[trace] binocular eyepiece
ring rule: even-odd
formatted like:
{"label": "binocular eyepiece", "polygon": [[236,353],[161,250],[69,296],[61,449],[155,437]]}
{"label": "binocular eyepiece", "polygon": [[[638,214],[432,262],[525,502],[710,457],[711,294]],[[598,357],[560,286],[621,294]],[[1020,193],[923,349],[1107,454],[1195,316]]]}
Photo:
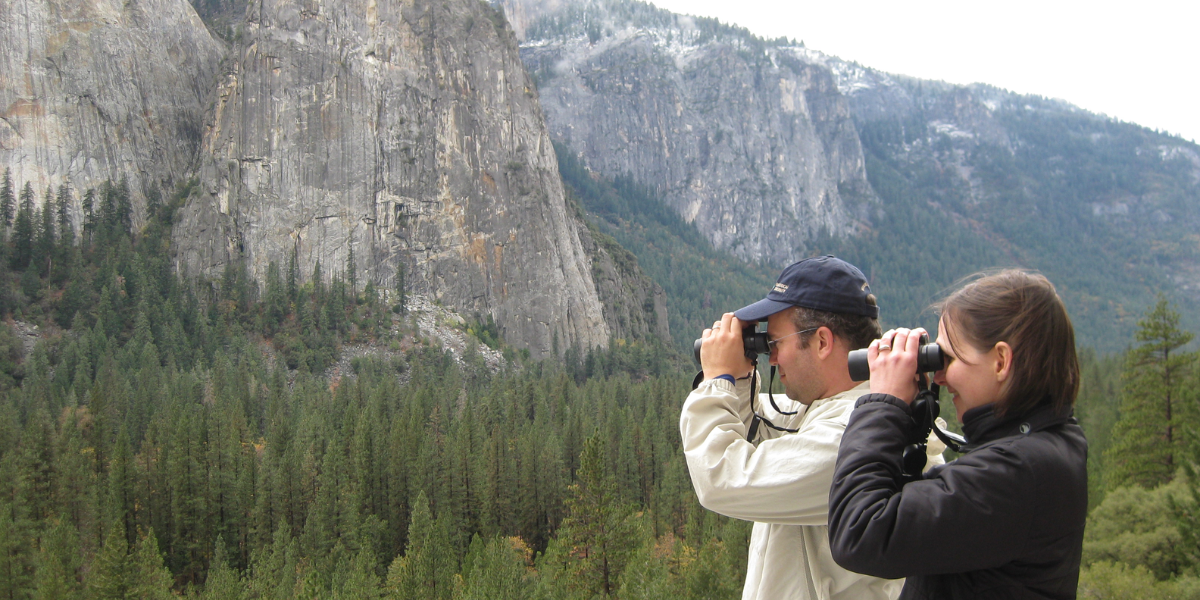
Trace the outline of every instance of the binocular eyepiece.
{"label": "binocular eyepiece", "polygon": [[[916,373],[934,372],[943,369],[945,362],[944,353],[938,344],[929,342],[927,335],[923,335],[918,350],[918,360]],[[851,378],[855,381],[862,381],[870,379],[870,372],[867,349],[858,349],[850,352],[848,356],[848,368]]]}

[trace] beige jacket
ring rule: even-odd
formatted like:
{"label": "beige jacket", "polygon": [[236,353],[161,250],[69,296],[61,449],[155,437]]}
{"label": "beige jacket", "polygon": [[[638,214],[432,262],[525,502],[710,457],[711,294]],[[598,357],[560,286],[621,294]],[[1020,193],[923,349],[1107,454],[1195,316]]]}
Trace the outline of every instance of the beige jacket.
{"label": "beige jacket", "polygon": [[[839,444],[857,397],[869,393],[868,383],[828,398],[816,400],[808,408],[778,393],[774,398],[782,411],[798,411],[794,416],[775,413],[764,393],[755,408],[775,425],[800,430],[793,434],[778,432],[760,424],[756,444],[745,441],[751,419],[749,379],[739,380],[736,386],[720,379],[703,381],[688,397],[682,410],[680,426],[689,473],[701,504],[708,509],[733,518],[754,521],[743,599],[848,600],[889,600],[898,597],[904,580],[884,580],[852,573],[838,566],[831,556],[827,531],[828,500]],[[930,464],[941,464],[943,445],[930,443]]]}

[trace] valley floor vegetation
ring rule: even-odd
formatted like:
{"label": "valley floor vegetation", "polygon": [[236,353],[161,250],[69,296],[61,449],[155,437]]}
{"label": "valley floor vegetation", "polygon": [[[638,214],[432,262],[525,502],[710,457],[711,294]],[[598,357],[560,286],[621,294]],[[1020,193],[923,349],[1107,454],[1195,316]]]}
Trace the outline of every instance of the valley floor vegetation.
{"label": "valley floor vegetation", "polygon": [[[698,506],[679,445],[678,420],[692,365],[672,362],[681,352],[635,344],[535,363],[515,352],[499,371],[489,370],[472,346],[460,360],[420,338],[404,318],[404,288],[382,292],[358,281],[352,265],[301,275],[294,264],[271,267],[262,290],[235,265],[214,282],[174,273],[169,262],[171,219],[189,192],[187,184],[167,197],[152,193],[144,226],[134,230],[128,190],[119,182],[75,196],[67,187],[46,194],[39,210],[31,186],[16,186],[6,174],[0,193],[0,310],[8,321],[0,326],[0,598],[613,598],[738,598],[744,576],[749,524],[720,517]],[[1164,299],[1143,318],[1127,353],[1107,357],[1083,350],[1084,384],[1077,411],[1091,442],[1089,473],[1091,500],[1080,593],[1083,598],[1200,598],[1200,479],[1195,475],[1199,369],[1177,315]],[[334,368],[341,345],[370,341],[390,346],[393,358],[357,358],[347,373]],[[503,345],[481,319],[472,330],[482,344]],[[686,310],[689,320],[709,307]]]}
{"label": "valley floor vegetation", "polygon": [[[75,197],[65,187],[36,207],[28,184],[15,199],[7,175],[0,196],[0,302],[9,324],[0,325],[0,598],[449,598],[734,597],[740,588],[748,526],[703,511],[690,490],[675,423],[687,383],[661,358],[670,353],[633,344],[585,354],[570,349],[563,360],[537,363],[511,351],[509,368],[491,372],[471,346],[462,361],[416,336],[404,319],[404,290],[394,290],[388,307],[368,281],[360,291],[352,266],[323,278],[319,265],[310,277],[271,265],[263,292],[234,266],[218,281],[198,281],[173,273],[169,260],[172,217],[190,190],[185,185],[168,199],[152,196],[144,228],[134,232],[128,190],[120,182]],[[341,344],[368,341],[392,343],[395,359],[359,358],[345,375],[331,369]],[[14,324],[39,330],[37,345],[25,349]],[[483,343],[501,344],[481,319],[470,331]]]}

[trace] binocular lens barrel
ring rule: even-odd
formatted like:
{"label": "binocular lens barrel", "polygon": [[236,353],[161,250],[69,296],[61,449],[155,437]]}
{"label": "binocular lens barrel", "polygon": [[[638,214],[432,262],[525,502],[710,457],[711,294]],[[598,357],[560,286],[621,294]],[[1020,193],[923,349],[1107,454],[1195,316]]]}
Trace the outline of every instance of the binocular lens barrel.
{"label": "binocular lens barrel", "polygon": [[[918,349],[918,360],[916,372],[921,373],[937,371],[944,367],[945,360],[943,350],[935,343],[923,343]],[[864,381],[870,379],[870,373],[867,350],[861,349],[850,352],[848,356],[848,368],[851,378],[855,381]]]}

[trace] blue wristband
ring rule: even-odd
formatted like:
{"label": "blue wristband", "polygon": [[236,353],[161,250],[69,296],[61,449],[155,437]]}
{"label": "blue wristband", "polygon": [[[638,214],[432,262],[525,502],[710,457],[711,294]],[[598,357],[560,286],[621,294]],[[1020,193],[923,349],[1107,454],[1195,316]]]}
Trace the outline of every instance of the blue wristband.
{"label": "blue wristband", "polygon": [[732,375],[725,374],[719,375],[712,379],[719,379],[727,381],[731,384],[736,385],[736,380]]}

